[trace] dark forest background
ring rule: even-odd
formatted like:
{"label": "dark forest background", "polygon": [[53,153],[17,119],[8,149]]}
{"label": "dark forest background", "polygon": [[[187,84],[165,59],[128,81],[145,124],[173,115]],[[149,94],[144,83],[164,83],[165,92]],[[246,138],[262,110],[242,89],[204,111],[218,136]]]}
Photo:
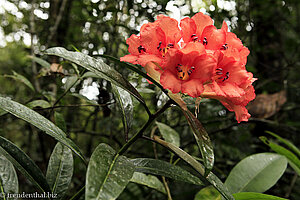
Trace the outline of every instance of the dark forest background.
{"label": "dark forest background", "polygon": [[[0,94],[9,97],[18,102],[26,104],[34,100],[44,100],[52,104],[59,100],[54,110],[65,119],[67,132],[88,158],[99,143],[106,142],[116,149],[120,148],[125,141],[121,116],[112,94],[110,84],[104,80],[89,78],[81,80],[66,93],[69,78],[77,72],[77,68],[57,58],[43,55],[43,51],[49,47],[62,46],[69,50],[77,50],[101,59],[98,55],[105,54],[119,58],[127,54],[126,39],[132,34],[138,34],[138,26],[146,22],[153,22],[158,14],[173,14],[167,8],[175,6],[182,16],[192,16],[201,9],[213,18],[216,26],[220,28],[224,19],[229,25],[230,30],[236,34],[250,50],[246,69],[252,72],[258,80],[254,83],[257,96],[256,100],[250,103],[248,108],[252,116],[248,123],[237,124],[233,113],[228,112],[217,100],[203,100],[200,106],[198,117],[208,131],[214,146],[216,160],[214,171],[223,181],[234,165],[247,156],[255,153],[272,151],[259,138],[259,136],[270,136],[264,131],[271,131],[293,142],[296,146],[300,147],[300,60],[300,1],[296,0],[247,0],[227,1],[223,0],[183,1],[149,0],[125,0],[119,1],[99,0],[2,0],[4,3],[0,9]],[[44,172],[46,170],[49,157],[56,142],[46,134],[35,134],[40,131],[29,124],[8,114],[3,114],[0,118],[0,134],[15,143],[31,157]],[[135,73],[104,59],[108,63],[124,75],[142,94],[151,110],[154,111],[166,102],[166,97],[153,85],[149,85],[146,80]],[[181,148],[195,156],[200,156],[186,121],[179,109],[171,108],[158,119],[178,131],[181,138]],[[292,169],[288,168],[278,183],[265,193],[293,199],[300,199],[300,180]],[[118,199],[165,199],[161,194],[131,182]],[[168,181],[174,199],[193,199],[201,187],[177,182]],[[152,144],[139,139],[126,154],[129,157],[154,157]],[[85,181],[85,165],[75,156],[74,177],[69,191],[70,195],[74,194]],[[138,130],[147,119],[146,113],[139,103],[134,100],[134,118],[129,137]],[[20,191],[33,192],[35,188],[19,173]],[[34,61],[33,56],[44,59],[51,63],[62,63],[61,68],[54,65],[49,69]],[[34,90],[11,77],[15,73],[23,75],[33,84]],[[36,107],[36,111],[53,121],[53,110]],[[169,160],[169,152],[158,147],[158,156],[162,159]],[[192,99],[186,98],[190,109],[194,111],[195,105]],[[88,90],[96,91],[91,99],[84,96]],[[80,105],[89,105],[91,102],[99,106],[76,106]],[[146,133],[150,135],[151,128]],[[4,4],[11,6],[5,8]]]}

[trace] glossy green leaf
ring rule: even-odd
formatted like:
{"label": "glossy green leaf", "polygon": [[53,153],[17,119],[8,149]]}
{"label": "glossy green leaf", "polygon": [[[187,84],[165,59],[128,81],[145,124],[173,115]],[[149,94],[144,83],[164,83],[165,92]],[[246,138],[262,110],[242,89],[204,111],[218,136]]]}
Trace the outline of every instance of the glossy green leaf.
{"label": "glossy green leaf", "polygon": [[232,170],[226,180],[225,184],[228,188],[230,192],[234,193],[243,192],[258,192],[262,193],[270,188],[277,182],[284,172],[287,166],[287,160],[285,157],[278,154],[270,153],[258,153],[260,154],[255,154],[247,157],[238,163]]}
{"label": "glossy green leaf", "polygon": [[[127,62],[123,62],[121,61],[117,58],[113,57],[109,55],[98,55],[100,56],[108,59],[112,61],[120,66],[125,67],[137,73],[143,77],[150,81],[161,89],[164,90],[164,89],[161,84],[160,84],[158,79],[154,77],[154,79],[151,75],[149,76],[141,70],[136,67],[136,66],[132,64]],[[146,66],[147,66],[146,64],[145,68],[146,70]]]}
{"label": "glossy green leaf", "polygon": [[144,185],[150,188],[154,189],[163,193],[166,194],[166,192],[165,188],[163,184],[156,176],[148,175],[147,175],[143,173],[138,172],[134,172],[134,173],[130,181],[139,184]]}
{"label": "glossy green leaf", "polygon": [[222,197],[220,193],[212,186],[207,186],[209,187],[206,187],[200,190],[196,195],[194,199],[195,200],[221,200],[221,196]]}
{"label": "glossy green leaf", "polygon": [[300,175],[300,161],[298,157],[293,153],[287,149],[270,141],[265,137],[264,138],[263,136],[259,138],[274,151],[286,157],[287,158],[289,163],[294,170]]}
{"label": "glossy green leaf", "polygon": [[156,126],[157,125],[160,132],[165,141],[173,144],[178,147],[180,146],[180,137],[178,133],[173,129],[167,125],[159,122],[156,122]]}
{"label": "glossy green leaf", "polygon": [[77,76],[69,76],[66,81],[65,86],[64,84],[65,91],[68,91],[77,84],[79,79],[78,78]]}
{"label": "glossy green leaf", "polygon": [[50,121],[38,113],[21,104],[6,98],[0,97],[0,108],[30,123],[40,129],[44,131],[49,135],[53,137],[62,143],[66,145],[79,156],[80,156],[83,161],[85,159],[84,158],[76,144],[73,141],[66,137],[66,134],[59,128]]}
{"label": "glossy green leaf", "polygon": [[26,106],[32,109],[36,107],[47,108],[51,107],[50,103],[48,101],[42,100],[35,100],[33,101],[32,101],[26,104]]}
{"label": "glossy green leaf", "polygon": [[125,135],[127,136],[131,127],[132,122],[133,118],[133,105],[131,97],[129,93],[121,88],[112,84],[112,89],[116,100],[118,104],[118,106],[121,111],[122,118],[124,130]]}
{"label": "glossy green leaf", "polygon": [[162,140],[155,136],[154,135],[154,140],[156,141],[163,146],[167,148],[177,155],[178,156],[193,168],[200,174],[202,179],[207,181],[217,189],[226,200],[234,200],[233,196],[231,194],[228,190],[227,188],[216,175],[211,172],[206,176],[205,175],[205,169],[203,165],[198,162],[190,155],[186,152],[170,143],[167,142]]}
{"label": "glossy green leaf", "polygon": [[65,122],[64,117],[61,113],[57,112],[54,112],[54,119],[55,123],[59,128],[65,132],[67,131],[66,123]]}
{"label": "glossy green leaf", "polygon": [[89,78],[90,77],[95,78],[99,78],[99,76],[93,72],[87,71],[89,72],[84,73],[81,77],[82,78]]}
{"label": "glossy green leaf", "polygon": [[31,89],[32,91],[36,91],[35,90],[33,86],[29,80],[25,77],[24,76],[19,74],[14,71],[13,70],[13,75],[4,75],[4,77],[12,78],[13,79],[21,82]]}
{"label": "glossy green leaf", "polygon": [[195,138],[199,148],[202,155],[203,160],[205,169],[205,173],[204,176],[205,176],[212,170],[214,162],[214,156],[213,147],[210,139],[207,132],[206,131],[198,119],[188,110],[182,110],[191,128],[192,128],[193,134]]}
{"label": "glossy green leaf", "polygon": [[[1,192],[0,197],[7,196],[7,194],[18,194],[18,189],[19,185],[18,182],[18,178],[15,170],[13,165],[12,164],[4,155],[0,154],[0,190]],[[6,198],[9,199],[17,199],[15,198]]]}
{"label": "glossy green leaf", "polygon": [[82,53],[78,52],[67,51],[67,50],[61,47],[55,47],[53,48],[47,49],[45,53],[49,55],[55,55],[71,61],[78,65],[79,65],[90,71],[95,73],[99,77],[109,81],[114,84],[126,90],[136,98],[142,103],[145,104],[144,100],[134,87],[118,72],[100,60],[98,60],[87,55]]}
{"label": "glossy green leaf", "polygon": [[2,109],[0,109],[0,116],[5,115],[7,112],[8,114],[8,112]]}
{"label": "glossy green leaf", "polygon": [[293,143],[286,139],[285,139],[274,133],[269,131],[264,131],[267,133],[275,137],[281,142],[283,143],[292,151],[300,158],[300,149],[296,147]]}
{"label": "glossy green leaf", "polygon": [[51,192],[50,188],[47,182],[45,177],[39,168],[31,159],[28,155],[27,155],[19,148],[14,144],[8,140],[3,137],[0,136],[0,153],[8,159],[17,169],[35,185],[36,185],[39,190],[43,192]]}
{"label": "glossy green leaf", "polygon": [[129,182],[133,175],[134,171],[134,166],[127,158],[116,153],[111,147],[103,143],[98,145],[92,155],[88,166],[86,178],[86,182],[85,199],[88,200],[94,199],[99,200],[112,200],[117,198],[125,188]]}
{"label": "glossy green leaf", "polygon": [[38,57],[32,56],[27,56],[35,62],[39,64],[43,67],[48,68],[50,68],[51,64],[48,62]]}
{"label": "glossy green leaf", "polygon": [[135,171],[138,172],[147,173],[160,176],[164,176],[177,181],[187,182],[188,183],[198,185],[204,185],[202,181],[197,177],[193,175],[189,172],[185,170],[178,166],[170,164],[171,163],[160,160],[148,158],[135,158],[137,159],[132,159],[131,161],[135,166],[136,167]]}
{"label": "glossy green leaf", "polygon": [[275,196],[259,193],[251,192],[250,192],[240,192],[242,193],[237,193],[233,194],[234,198],[237,200],[287,200],[287,199]]}
{"label": "glossy green leaf", "polygon": [[60,143],[57,143],[50,157],[48,166],[46,176],[47,181],[53,193],[57,195],[56,199],[63,199],[67,191],[72,178],[73,172],[73,157],[72,152],[69,148],[64,145]]}

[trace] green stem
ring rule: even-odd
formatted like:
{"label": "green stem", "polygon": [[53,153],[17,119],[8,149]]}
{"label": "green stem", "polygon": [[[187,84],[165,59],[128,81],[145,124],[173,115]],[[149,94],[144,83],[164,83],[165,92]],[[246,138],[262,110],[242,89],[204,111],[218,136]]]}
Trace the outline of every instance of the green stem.
{"label": "green stem", "polygon": [[138,138],[142,137],[142,136],[144,132],[158,116],[166,110],[171,105],[172,101],[173,100],[169,100],[165,105],[154,114],[152,116],[152,114],[150,115],[148,120],[144,125],[134,136],[130,138],[128,142],[124,144],[122,148],[119,150],[117,154],[121,154],[120,155],[124,153]]}
{"label": "green stem", "polygon": [[70,200],[76,200],[80,198],[84,193],[85,189],[85,186],[83,186],[75,195],[70,198]]}

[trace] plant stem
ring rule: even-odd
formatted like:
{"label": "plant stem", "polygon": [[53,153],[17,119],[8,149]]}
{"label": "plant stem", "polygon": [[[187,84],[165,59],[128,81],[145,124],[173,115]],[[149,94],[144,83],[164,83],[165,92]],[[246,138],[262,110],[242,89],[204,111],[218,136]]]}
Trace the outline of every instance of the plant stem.
{"label": "plant stem", "polygon": [[162,113],[168,108],[169,108],[172,102],[172,100],[169,100],[165,105],[154,114],[152,114],[150,115],[148,120],[144,125],[134,136],[130,138],[128,142],[124,144],[122,148],[118,151],[118,154],[122,155],[136,140],[142,136],[144,132],[158,116]]}

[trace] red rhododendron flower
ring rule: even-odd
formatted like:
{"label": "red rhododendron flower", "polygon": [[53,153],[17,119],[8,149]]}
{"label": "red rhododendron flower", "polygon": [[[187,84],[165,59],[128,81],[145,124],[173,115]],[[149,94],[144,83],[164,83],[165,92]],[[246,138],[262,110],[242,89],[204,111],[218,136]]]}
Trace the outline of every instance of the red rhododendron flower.
{"label": "red rhododendron flower", "polygon": [[177,48],[179,47],[178,43],[181,38],[181,33],[178,27],[178,22],[174,19],[160,14],[155,22],[151,23],[144,24],[141,28],[140,32],[140,36],[134,35],[128,38],[126,42],[129,46],[128,50],[131,54],[125,56],[120,59],[122,61],[131,62],[129,63],[138,64],[145,66],[149,62],[155,62],[159,64],[161,63],[162,59],[166,54],[169,49],[173,48]]}
{"label": "red rhododendron flower", "polygon": [[211,77],[216,64],[217,64],[215,59],[212,55],[206,54],[204,47],[201,43],[188,43],[184,48],[176,50],[171,51],[167,54],[165,62],[162,66],[163,71],[160,78],[160,81],[164,88],[171,90],[174,93],[182,92],[187,94],[192,97],[198,97],[203,91],[203,83],[211,79]]}
{"label": "red rhododendron flower", "polygon": [[121,61],[142,65],[151,76],[155,75],[155,79],[159,81],[164,88],[169,90],[175,94],[180,92],[188,95],[192,97],[211,98],[219,100],[228,110],[235,112],[237,121],[239,122],[248,120],[250,115],[245,107],[249,102],[255,98],[255,92],[252,84],[255,80],[252,73],[247,72],[245,65],[250,52],[242,43],[240,39],[233,33],[229,32],[227,24],[224,21],[221,29],[217,29],[213,24],[213,20],[208,16],[201,13],[197,13],[191,18],[185,18],[180,21],[180,30],[176,20],[166,16],[158,15],[156,22],[144,24],[141,28],[139,36],[133,35],[126,41],[129,46],[128,50],[131,54],[122,57]]}

